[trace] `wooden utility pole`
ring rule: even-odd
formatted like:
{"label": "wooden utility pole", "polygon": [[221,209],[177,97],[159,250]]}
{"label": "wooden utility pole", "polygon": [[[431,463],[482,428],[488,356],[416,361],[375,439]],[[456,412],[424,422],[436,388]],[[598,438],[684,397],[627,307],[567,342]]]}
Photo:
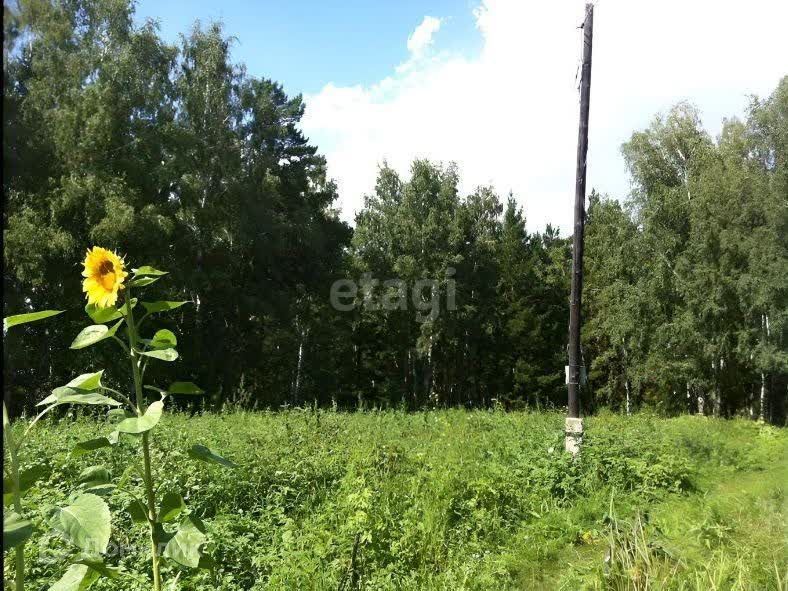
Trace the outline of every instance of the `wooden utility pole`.
{"label": "wooden utility pole", "polygon": [[585,18],[582,27],[584,37],[580,90],[580,117],[577,152],[575,202],[574,212],[573,258],[572,265],[567,381],[568,385],[568,414],[566,422],[566,450],[574,454],[578,453],[583,431],[583,425],[579,410],[579,390],[581,379],[581,364],[580,343],[584,232],[585,210],[585,194],[587,159],[592,53],[593,23],[593,4],[588,3],[585,8]]}

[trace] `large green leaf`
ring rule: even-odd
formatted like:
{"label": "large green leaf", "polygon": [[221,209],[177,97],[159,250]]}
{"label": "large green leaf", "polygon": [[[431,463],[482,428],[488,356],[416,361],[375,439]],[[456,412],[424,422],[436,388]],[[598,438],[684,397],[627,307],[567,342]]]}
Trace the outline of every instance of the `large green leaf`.
{"label": "large green leaf", "polygon": [[163,401],[155,401],[149,405],[145,412],[142,416],[134,417],[125,419],[116,425],[116,430],[122,433],[135,434],[143,433],[153,428],[159,421],[162,415],[163,409]]}
{"label": "large green leaf", "polygon": [[49,588],[49,591],[83,591],[87,589],[100,577],[99,573],[84,564],[77,563],[71,565],[60,579]]}
{"label": "large green leaf", "polygon": [[127,505],[126,509],[134,523],[147,523],[148,519],[147,514],[148,514],[147,509],[138,499],[134,499]]}
{"label": "large green leaf", "polygon": [[142,341],[155,349],[163,349],[177,347],[177,337],[172,331],[165,329],[159,329],[154,335],[152,339]]}
{"label": "large green leaf", "polygon": [[29,521],[24,519],[17,513],[13,511],[5,511],[4,516],[3,541],[3,549],[4,551],[14,547],[24,542],[32,535],[33,529],[32,525]]}
{"label": "large green leaf", "polygon": [[139,268],[133,269],[132,270],[134,278],[138,277],[151,276],[155,277],[162,276],[168,274],[168,272],[158,270],[150,266],[146,265]]}
{"label": "large green leaf", "polygon": [[156,521],[154,524],[153,538],[159,547],[164,546],[173,538],[174,534],[166,531],[163,526],[160,522]]}
{"label": "large green leaf", "polygon": [[72,380],[64,386],[54,389],[51,395],[38,403],[37,406],[56,404],[74,403],[79,404],[102,404],[119,405],[120,403],[111,398],[98,394],[97,389],[101,387],[101,378],[103,374],[103,370],[98,372],[82,374]]}
{"label": "large green leaf", "polygon": [[92,321],[98,324],[103,324],[123,317],[120,310],[112,306],[108,307],[100,307],[95,304],[90,304],[90,303],[85,306],[85,311]]}
{"label": "large green leaf", "polygon": [[107,436],[91,439],[76,444],[72,450],[71,455],[77,457],[98,449],[111,446],[116,444],[118,440],[118,431],[114,431]]}
{"label": "large green leaf", "polygon": [[186,509],[185,502],[180,494],[173,492],[167,492],[163,496],[159,510],[158,518],[162,522],[167,522],[172,521]]}
{"label": "large green leaf", "polygon": [[123,321],[122,319],[110,328],[103,324],[92,325],[84,328],[75,338],[70,347],[72,349],[80,349],[85,348],[115,335]]}
{"label": "large green leaf", "polygon": [[165,548],[163,555],[168,558],[184,566],[195,568],[199,567],[201,555],[201,547],[206,543],[207,539],[204,526],[196,516],[189,515],[183,520],[174,536],[170,539]]}
{"label": "large green leaf", "polygon": [[174,349],[168,348],[166,349],[157,349],[141,352],[138,353],[141,355],[146,356],[169,362],[175,361],[178,357],[178,352]]}
{"label": "large green leaf", "polygon": [[102,557],[100,556],[82,556],[73,561],[77,564],[81,564],[87,566],[92,570],[101,575],[111,579],[116,579],[120,577],[123,571],[122,567],[114,567],[106,565]]}
{"label": "large green leaf", "polygon": [[190,303],[189,301],[157,301],[155,302],[143,302],[141,303],[148,313],[152,313],[163,312],[173,310],[182,306],[185,304]]}
{"label": "large green leaf", "polygon": [[[113,307],[113,306],[101,308],[95,304],[86,304],[85,310],[89,317],[97,324],[105,324],[114,320],[122,318],[126,316],[126,309],[125,305],[119,308]],[[134,308],[138,302],[137,298],[132,298],[131,303],[132,308]]]}
{"label": "large green leaf", "polygon": [[233,468],[237,467],[237,464],[223,457],[210,448],[197,444],[191,447],[188,451],[188,455],[194,459],[200,460],[204,462]]}
{"label": "large green leaf", "polygon": [[122,403],[96,392],[86,392],[80,389],[76,389],[65,386],[54,389],[50,396],[39,402],[37,406],[50,405],[73,404],[99,405],[120,406]]}
{"label": "large green leaf", "polygon": [[90,554],[97,554],[106,552],[111,530],[109,509],[107,505],[99,496],[89,493],[83,493],[74,500],[70,505],[56,510],[52,516],[51,521],[52,527],[63,533],[73,544]]}
{"label": "large green leaf", "polygon": [[197,385],[191,382],[172,382],[167,390],[167,394],[196,395],[204,394],[204,391]]}
{"label": "large green leaf", "polygon": [[89,346],[107,338],[109,328],[103,324],[87,326],[76,336],[70,347],[72,349],[80,349]]}
{"label": "large green leaf", "polygon": [[89,373],[83,374],[71,380],[66,386],[72,388],[91,391],[97,389],[101,384],[101,379],[104,370],[93,373]]}
{"label": "large green leaf", "polygon": [[159,280],[159,277],[138,277],[133,279],[128,283],[132,287],[144,287],[154,283]]}
{"label": "large green leaf", "polygon": [[91,466],[83,470],[78,477],[77,481],[79,485],[99,483],[103,484],[111,481],[111,472],[105,467],[100,465],[98,466]]}
{"label": "large green leaf", "polygon": [[14,326],[37,321],[45,319],[62,313],[62,310],[46,310],[42,311],[15,315],[4,318],[3,327],[5,332],[6,331]]}
{"label": "large green leaf", "polygon": [[77,483],[78,489],[84,492],[88,492],[102,496],[111,493],[115,487],[111,482],[111,473],[103,466],[91,466],[82,471],[78,478]]}

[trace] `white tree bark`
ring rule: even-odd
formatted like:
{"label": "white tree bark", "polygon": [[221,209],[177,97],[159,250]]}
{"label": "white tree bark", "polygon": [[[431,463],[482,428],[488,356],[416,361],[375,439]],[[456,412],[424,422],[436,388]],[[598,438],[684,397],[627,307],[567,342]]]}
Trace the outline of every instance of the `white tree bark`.
{"label": "white tree bark", "polygon": [[[759,403],[759,416],[758,418],[759,422],[764,422],[766,418],[767,393],[766,384],[766,375],[763,369],[760,373],[761,379],[761,383]],[[770,328],[768,314],[762,314],[762,329],[764,344],[766,344],[770,336]]]}
{"label": "white tree bark", "polygon": [[764,422],[765,418],[766,396],[766,377],[764,372],[761,372],[760,404],[759,409],[759,416],[758,418],[759,422]]}
{"label": "white tree bark", "polygon": [[719,380],[719,374],[724,365],[724,361],[721,357],[718,364],[714,368],[715,381],[712,393],[712,412],[714,417],[719,417],[721,409],[721,396]]}
{"label": "white tree bark", "polygon": [[293,403],[297,404],[299,397],[301,381],[303,363],[304,349],[304,345],[307,334],[307,332],[302,330],[301,332],[298,351],[297,362],[294,384],[293,395]]}
{"label": "white tree bark", "polygon": [[630,390],[630,384],[628,378],[626,381],[625,379],[626,399],[626,415],[629,416],[631,415],[631,411]]}
{"label": "white tree bark", "polygon": [[295,391],[294,393],[297,400],[300,388],[301,375],[303,359],[303,338],[299,344],[296,375],[295,380]]}

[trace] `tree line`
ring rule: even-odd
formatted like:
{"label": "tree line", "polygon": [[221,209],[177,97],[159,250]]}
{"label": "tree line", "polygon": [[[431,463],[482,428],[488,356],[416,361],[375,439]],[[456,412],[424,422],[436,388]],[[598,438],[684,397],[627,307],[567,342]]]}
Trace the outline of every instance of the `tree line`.
{"label": "tree line", "polygon": [[[172,271],[167,287],[192,304],[173,316],[169,328],[193,335],[193,342],[181,344],[181,370],[210,393],[202,405],[238,404],[257,408],[308,405],[425,407],[446,405],[558,407],[564,404],[571,242],[551,226],[531,233],[512,194],[503,198],[488,186],[461,195],[458,167],[417,159],[406,177],[383,164],[353,228],[338,218],[336,185],[327,177],[325,160],[298,127],[305,108],[302,96],[289,97],[278,82],[251,76],[231,57],[232,41],[218,24],[196,26],[174,46],[162,40],[154,23],[135,24],[130,2],[21,0],[16,7],[4,6],[4,209],[4,315],[45,307],[70,310],[59,321],[4,337],[4,394],[15,413],[70,377],[62,370],[75,362],[104,367],[113,363],[98,350],[70,351],[66,348],[83,323],[78,261],[93,243],[118,250],[132,265],[142,260]],[[681,104],[627,141],[623,150],[634,183],[630,197],[621,201],[592,194],[587,221],[583,354],[589,377],[582,395],[585,412],[602,405],[624,410],[650,404],[671,412],[743,413],[783,420],[787,389],[788,227],[788,77],[767,100],[753,100],[746,121],[728,120],[718,140],[707,135],[694,108]],[[348,288],[340,306],[331,295],[338,286]]]}

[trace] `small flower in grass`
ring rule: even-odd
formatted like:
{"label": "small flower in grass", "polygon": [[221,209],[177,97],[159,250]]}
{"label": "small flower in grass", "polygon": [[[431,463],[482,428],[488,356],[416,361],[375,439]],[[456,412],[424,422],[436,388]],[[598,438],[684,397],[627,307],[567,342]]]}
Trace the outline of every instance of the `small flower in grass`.
{"label": "small flower in grass", "polygon": [[114,252],[100,247],[95,247],[87,251],[82,274],[85,278],[83,282],[83,288],[89,303],[102,308],[116,305],[118,292],[128,274],[124,270],[124,264],[121,258]]}

